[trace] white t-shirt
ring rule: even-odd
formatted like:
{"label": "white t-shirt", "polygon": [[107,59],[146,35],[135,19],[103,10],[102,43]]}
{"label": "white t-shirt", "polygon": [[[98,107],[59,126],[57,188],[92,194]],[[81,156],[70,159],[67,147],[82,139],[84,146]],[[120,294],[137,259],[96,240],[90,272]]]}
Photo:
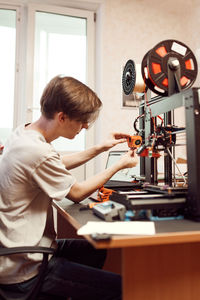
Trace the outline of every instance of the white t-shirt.
{"label": "white t-shirt", "polygon": [[[36,131],[32,130],[25,130],[24,125],[17,128],[12,134],[5,148],[0,164],[0,246],[7,247],[30,246],[42,246],[47,247],[54,246],[56,234],[54,229],[52,207],[52,199],[61,200],[67,195],[71,187],[75,183],[75,179],[65,167],[62,162],[59,155],[55,150],[51,144],[47,143],[43,135]],[[42,254],[17,254],[19,255],[6,256],[0,257],[0,283],[17,283],[27,280],[36,275],[42,258]]]}

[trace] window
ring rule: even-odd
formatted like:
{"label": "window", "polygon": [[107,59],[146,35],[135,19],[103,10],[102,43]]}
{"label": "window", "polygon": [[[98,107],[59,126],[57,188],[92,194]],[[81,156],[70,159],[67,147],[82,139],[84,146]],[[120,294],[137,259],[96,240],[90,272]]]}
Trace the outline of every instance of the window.
{"label": "window", "polygon": [[[39,5],[29,5],[28,16],[28,43],[27,47],[28,51],[27,64],[33,63],[32,68],[27,68],[27,86],[26,97],[28,101],[27,121],[32,121],[38,116],[39,110],[39,101],[42,91],[49,80],[58,74],[62,74],[75,77],[93,88],[94,87],[94,13],[90,11]],[[85,149],[87,143],[93,143],[93,127],[88,131],[82,132],[73,140],[69,140],[60,138],[53,142],[54,146],[60,151],[80,151]],[[34,56],[34,63],[31,61]]]}
{"label": "window", "polygon": [[[46,84],[50,79],[59,74],[74,77],[86,84],[87,60],[87,19],[85,18],[75,17],[53,13],[49,13],[36,11],[35,16],[35,53],[34,76],[33,101],[33,120],[37,119],[39,115],[39,100]],[[85,149],[85,132],[83,130],[73,141],[62,138],[60,138],[53,142],[54,145],[58,150],[63,151],[67,149],[69,151],[79,151]]]}
{"label": "window", "polygon": [[[90,11],[54,6],[50,6],[35,4],[23,4],[14,6],[8,4],[0,5],[0,36],[1,40],[0,55],[0,78],[1,82],[0,89],[0,140],[4,145],[13,128],[24,122],[31,122],[37,118],[39,114],[39,101],[43,90],[48,81],[53,77],[59,74],[75,77],[88,85],[93,89],[94,87],[94,51],[95,53],[94,40],[95,27],[94,24],[94,13]],[[72,140],[60,139],[54,142],[54,146],[61,152],[68,152],[80,151],[93,144],[94,140],[94,126],[88,130],[78,135],[76,139]],[[88,163],[81,172],[85,177],[90,176],[94,173],[94,164]]]}
{"label": "window", "polygon": [[13,128],[14,118],[14,103],[15,81],[15,68],[16,46],[16,10],[8,9],[0,9],[0,38],[1,42],[0,53],[0,87],[1,85],[0,92],[0,141],[4,144],[8,136],[11,132]]}

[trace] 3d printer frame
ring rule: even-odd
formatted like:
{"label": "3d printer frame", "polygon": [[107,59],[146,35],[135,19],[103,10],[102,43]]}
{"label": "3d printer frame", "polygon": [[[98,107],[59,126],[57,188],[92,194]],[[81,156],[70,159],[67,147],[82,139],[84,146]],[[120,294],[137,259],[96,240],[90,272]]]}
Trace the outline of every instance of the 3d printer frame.
{"label": "3d printer frame", "polygon": [[[186,199],[185,216],[196,220],[200,221],[200,193],[199,189],[200,185],[200,140],[199,136],[200,128],[200,89],[196,88],[190,88],[190,89],[176,93],[168,97],[155,97],[148,101],[148,107],[145,102],[140,104],[139,111],[140,115],[144,114],[144,118],[140,119],[140,129],[144,129],[145,141],[146,144],[148,137],[152,134],[153,130],[152,118],[155,118],[162,114],[164,115],[164,125],[168,125],[171,124],[171,114],[174,109],[184,106],[185,108],[185,119],[187,161],[188,169],[188,185],[186,195]],[[156,169],[157,159],[153,157],[140,157],[140,168],[141,176],[144,176],[146,182],[150,183],[152,185],[157,185],[157,174]],[[164,160],[164,183],[172,187],[172,158],[166,153]]]}
{"label": "3d printer frame", "polygon": [[[129,149],[137,149],[136,152],[140,157],[140,175],[137,179],[142,182],[142,190],[146,193],[141,197],[135,190],[125,194],[118,192],[113,193],[111,196],[114,201],[124,204],[127,208],[138,212],[140,210],[147,210],[154,216],[162,217],[169,216],[173,217],[182,215],[200,221],[200,192],[198,191],[200,184],[200,142],[198,135],[200,128],[200,89],[192,87],[197,77],[198,69],[196,58],[190,48],[180,41],[174,40],[164,40],[157,44],[144,55],[141,66],[141,72],[144,83],[145,83],[143,91],[145,98],[139,105],[139,115],[135,120],[133,126],[136,133],[127,140]],[[134,61],[129,59],[126,64],[123,71],[122,80],[123,91],[125,95],[129,95],[136,91],[141,85],[137,79],[137,74]],[[175,146],[178,146],[177,141],[177,134],[181,132],[186,134],[187,170],[187,178],[179,169],[175,159]],[[174,110],[181,107],[185,107],[185,127],[179,128],[175,125]],[[158,170],[159,158],[164,150],[164,178],[162,184],[158,176]],[[179,186],[175,185],[176,181],[176,173],[172,172],[174,165],[178,169],[184,183],[179,182]],[[159,96],[151,98],[151,92]],[[139,130],[136,125],[139,119]],[[158,117],[162,122],[158,122]]]}

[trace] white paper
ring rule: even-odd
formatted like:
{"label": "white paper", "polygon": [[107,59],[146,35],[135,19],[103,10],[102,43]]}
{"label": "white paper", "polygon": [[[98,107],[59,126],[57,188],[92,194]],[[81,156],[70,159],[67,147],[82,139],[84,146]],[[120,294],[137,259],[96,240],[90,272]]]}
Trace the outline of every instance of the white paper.
{"label": "white paper", "polygon": [[155,233],[155,226],[154,222],[148,221],[123,221],[107,222],[101,221],[103,222],[98,222],[89,221],[86,225],[82,226],[77,232],[78,235],[89,235],[94,233],[103,234],[134,235],[154,235]]}

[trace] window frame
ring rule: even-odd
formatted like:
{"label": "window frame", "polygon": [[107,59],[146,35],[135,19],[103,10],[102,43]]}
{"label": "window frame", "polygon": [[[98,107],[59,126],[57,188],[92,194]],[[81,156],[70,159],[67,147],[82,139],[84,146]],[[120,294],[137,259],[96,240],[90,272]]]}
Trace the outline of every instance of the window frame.
{"label": "window frame", "polygon": [[[66,7],[62,7],[49,5],[35,4],[29,4],[27,14],[27,43],[26,47],[27,51],[26,62],[26,82],[25,99],[27,99],[26,106],[26,121],[27,123],[32,121],[32,112],[34,108],[32,105],[33,101],[33,90],[34,68],[34,48],[35,26],[35,14],[37,11],[57,14],[66,15],[77,17],[82,17],[87,19],[87,64],[86,83],[91,89],[95,89],[95,27],[94,12],[92,11]],[[95,141],[95,124],[85,133],[85,144],[86,148],[93,146]],[[94,163],[95,162],[91,161],[85,164],[84,174],[84,178],[94,175]],[[68,152],[62,152],[61,154],[70,153]]]}
{"label": "window frame", "polygon": [[[87,64],[86,83],[90,88],[95,89],[95,20],[94,18],[95,12],[90,10],[81,9],[64,6],[43,4],[33,3],[17,3],[9,4],[5,2],[4,4],[0,4],[0,9],[10,9],[16,11],[16,32],[15,67],[14,103],[13,128],[14,130],[20,123],[27,123],[32,121],[33,101],[33,90],[34,68],[34,58],[35,24],[35,12],[39,11],[44,12],[86,18],[87,20]],[[87,132],[85,135],[85,142],[86,148],[94,145],[95,137],[95,124]],[[86,164],[84,175],[85,178],[94,174],[94,162],[90,162]]]}
{"label": "window frame", "polygon": [[53,13],[63,15],[67,15],[77,17],[82,17],[87,19],[87,35],[88,39],[87,52],[87,72],[86,76],[87,80],[87,86],[88,84],[93,90],[94,88],[94,36],[95,32],[94,27],[94,12],[89,11],[85,10],[74,9],[66,7],[62,7],[46,5],[34,4],[30,4],[28,5],[27,40],[27,50],[26,67],[27,65],[26,72],[26,93],[25,91],[27,102],[27,106],[26,121],[29,122],[32,120],[32,111],[35,107],[32,107],[33,99],[33,90],[34,68],[34,47],[35,25],[35,12],[39,11],[42,12]]}
{"label": "window frame", "polygon": [[22,85],[22,78],[24,78],[24,72],[23,65],[21,62],[24,55],[22,39],[23,32],[24,32],[23,28],[24,16],[23,7],[22,5],[8,4],[1,4],[0,2],[0,9],[10,10],[14,10],[16,13],[16,38],[15,59],[15,65],[14,70],[15,68],[14,83],[14,112],[12,118],[13,116],[13,128],[17,128],[16,127],[19,123],[21,121],[21,117],[23,113],[22,110],[23,105],[21,100],[23,100],[23,91],[24,87]]}

